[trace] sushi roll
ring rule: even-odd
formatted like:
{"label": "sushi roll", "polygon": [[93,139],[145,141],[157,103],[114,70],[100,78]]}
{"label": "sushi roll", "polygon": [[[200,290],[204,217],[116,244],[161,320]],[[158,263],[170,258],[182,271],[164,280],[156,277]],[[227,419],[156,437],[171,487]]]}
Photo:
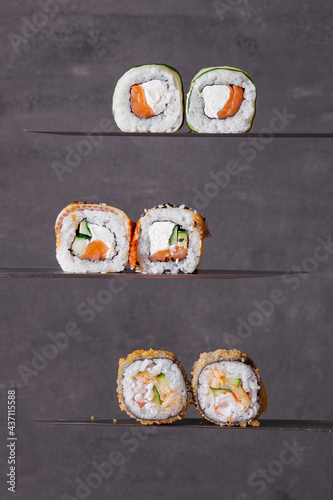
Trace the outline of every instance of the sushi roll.
{"label": "sushi roll", "polygon": [[126,359],[120,359],[118,374],[117,389],[120,408],[125,411],[128,415],[146,425],[168,423],[182,419],[190,404],[190,397],[189,384],[184,370],[181,364],[171,352],[149,349],[148,351],[138,350],[128,355]]}
{"label": "sushi roll", "polygon": [[135,67],[126,72],[117,83],[114,93],[112,106],[114,118],[118,127],[124,132],[150,132],[154,133],[169,132],[175,132],[182,126],[184,102],[182,81],[180,75],[175,69],[165,65],[159,64],[149,64]]}
{"label": "sushi roll", "polygon": [[56,244],[56,257],[61,267],[65,272],[80,273],[92,272],[97,273],[119,272],[124,270],[128,262],[129,253],[132,234],[135,225],[122,210],[105,204],[97,204],[82,202],[74,202],[65,207],[58,216],[55,224]]}
{"label": "sushi roll", "polygon": [[176,206],[169,204],[164,204],[145,211],[137,223],[132,240],[129,263],[131,268],[143,273],[153,274],[174,273],[193,273],[197,268],[201,258],[203,242],[203,238],[210,236],[205,218],[185,205]]}
{"label": "sushi roll", "polygon": [[246,425],[259,426],[257,419],[262,412],[266,411],[267,401],[266,391],[260,377],[259,372],[252,360],[245,354],[235,349],[229,351],[220,349],[213,352],[203,353],[193,366],[192,379],[192,390],[195,404],[200,414],[209,421],[222,426]]}
{"label": "sushi roll", "polygon": [[241,133],[249,131],[252,125],[256,109],[256,87],[253,81],[245,71],[225,66],[223,67],[213,67],[202,69],[196,74],[191,83],[187,97],[186,107],[187,119],[187,123],[190,129],[196,132],[203,133]]}

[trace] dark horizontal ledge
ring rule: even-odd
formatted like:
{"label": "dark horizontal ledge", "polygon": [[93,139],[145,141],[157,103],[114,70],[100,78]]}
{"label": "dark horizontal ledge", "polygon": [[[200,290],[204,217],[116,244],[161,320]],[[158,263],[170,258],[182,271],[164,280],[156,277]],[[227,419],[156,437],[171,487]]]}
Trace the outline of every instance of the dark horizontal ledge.
{"label": "dark horizontal ledge", "polygon": [[[289,431],[319,431],[332,433],[333,429],[333,421],[315,420],[280,420],[260,419],[260,426],[252,426],[242,427],[238,426],[230,427],[222,427],[214,424],[204,419],[196,418],[185,418],[170,424],[155,425],[149,428],[179,427],[194,428],[208,428],[224,430],[236,429],[241,430],[276,430],[280,431],[284,430]],[[33,422],[60,425],[89,425],[121,427],[144,427],[148,429],[147,427],[134,420],[128,419],[93,419],[70,419],[42,420],[34,419]]]}
{"label": "dark horizontal ledge", "polygon": [[0,278],[61,278],[112,279],[232,279],[270,277],[286,275],[290,275],[309,274],[307,273],[298,273],[286,271],[249,270],[199,270],[192,274],[178,274],[174,275],[170,274],[144,274],[129,270],[118,273],[67,273],[58,268],[28,267],[29,268],[17,267],[0,267]]}
{"label": "dark horizontal ledge", "polygon": [[203,133],[187,132],[165,133],[138,133],[110,132],[88,131],[56,131],[34,130],[23,130],[26,132],[55,135],[74,136],[99,136],[122,137],[130,136],[135,137],[184,137],[188,138],[213,137],[236,138],[265,138],[269,137],[276,138],[312,138],[316,139],[333,138],[333,133],[270,133],[266,132],[252,133],[237,133],[215,134]]}

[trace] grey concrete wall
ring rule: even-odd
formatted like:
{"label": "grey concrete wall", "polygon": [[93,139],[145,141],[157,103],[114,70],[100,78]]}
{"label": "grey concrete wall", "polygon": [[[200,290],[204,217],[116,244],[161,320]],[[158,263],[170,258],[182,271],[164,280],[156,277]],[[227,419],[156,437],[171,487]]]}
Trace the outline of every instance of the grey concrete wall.
{"label": "grey concrete wall", "polygon": [[[1,304],[1,425],[5,427],[5,399],[8,388],[18,388],[18,480],[16,497],[20,500],[80,498],[103,499],[223,497],[229,499],[270,499],[274,500],[328,498],[332,496],[332,442],[328,434],[229,430],[193,430],[165,428],[132,436],[123,429],[55,427],[33,424],[29,418],[121,418],[114,390],[118,359],[135,349],[152,347],[174,351],[188,371],[202,350],[234,346],[247,352],[259,366],[270,398],[266,418],[332,419],[332,248],[328,244],[332,235],[332,141],[288,139],[251,143],[244,136],[236,139],[106,138],[58,181],[53,162],[64,162],[69,149],[82,149],[82,138],[24,134],[22,129],[97,129],[103,118],[111,118],[110,103],[116,80],[132,65],[161,61],[176,67],[182,74],[185,90],[196,71],[203,67],[226,64],[246,69],[258,85],[258,110],[252,131],[270,127],[277,112],[290,114],[283,132],[333,132],[332,83],[332,7],[327,1],[219,2],[225,16],[217,13],[213,1],[124,2],[68,0],[37,32],[10,44],[8,32],[22,36],[22,28],[41,8],[37,1],[8,0],[2,1],[0,85],[1,194],[0,266],[56,266],[53,227],[58,212],[72,200],[104,201],[124,209],[135,221],[145,208],[167,201],[200,207],[208,221],[212,236],[205,244],[202,268],[247,269],[270,269],[315,268],[316,272],[305,280],[284,282],[281,278],[225,281],[121,281],[107,305],[99,302],[109,282],[94,280],[2,280],[0,284]],[[31,368],[36,352],[41,353],[53,335],[63,331],[73,321],[81,332],[25,382],[17,369],[21,365]],[[258,302],[268,301],[274,289],[280,289],[285,300],[251,329],[245,341],[237,333],[240,317],[247,323]],[[96,488],[76,490],[78,483],[92,480],[91,473],[116,450],[123,458]],[[86,313],[88,297],[97,299],[101,310],[92,319]],[[296,444],[293,460],[281,465],[281,451]],[[225,173],[231,160],[239,164],[239,173],[227,179]],[[224,186],[211,185],[215,173],[226,179]],[[2,469],[7,472],[5,441],[1,445]],[[267,471],[268,479],[259,481],[259,470]],[[3,482],[1,498],[11,498]]]}

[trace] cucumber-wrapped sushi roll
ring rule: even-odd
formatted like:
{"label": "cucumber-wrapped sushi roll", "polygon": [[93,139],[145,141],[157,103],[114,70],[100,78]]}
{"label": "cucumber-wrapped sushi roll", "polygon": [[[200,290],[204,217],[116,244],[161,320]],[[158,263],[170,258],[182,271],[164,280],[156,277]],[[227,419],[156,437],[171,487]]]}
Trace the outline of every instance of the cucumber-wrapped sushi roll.
{"label": "cucumber-wrapped sushi roll", "polygon": [[220,349],[213,352],[203,353],[193,366],[192,379],[192,390],[196,407],[201,415],[215,424],[231,426],[236,425],[246,426],[247,424],[255,426],[260,425],[256,419],[266,410],[267,402],[266,392],[257,368],[251,359],[245,354],[235,349],[229,351]]}
{"label": "cucumber-wrapped sushi roll", "polygon": [[182,82],[179,74],[175,69],[165,65],[159,64],[152,64],[135,67],[126,72],[117,83],[113,97],[113,113],[117,126],[124,132],[150,132],[155,133],[168,132],[168,133],[177,131],[181,126],[183,122],[183,114],[184,102]]}
{"label": "cucumber-wrapped sushi roll", "polygon": [[199,71],[192,80],[187,96],[186,109],[188,126],[191,130],[201,133],[240,133],[249,131],[252,125],[256,109],[256,87],[253,81],[246,72],[239,69],[224,66],[206,68]]}
{"label": "cucumber-wrapped sushi roll", "polygon": [[168,423],[182,419],[190,404],[189,384],[184,369],[176,357],[170,352],[151,349],[147,351],[138,350],[128,355],[126,359],[120,359],[118,374],[117,389],[120,408],[125,411],[128,415],[146,425]]}
{"label": "cucumber-wrapped sushi roll", "polygon": [[176,273],[193,273],[197,268],[201,258],[203,242],[203,238],[210,236],[205,218],[185,205],[176,206],[169,204],[163,204],[146,211],[137,223],[132,240],[129,263],[131,268],[141,272],[151,274]]}
{"label": "cucumber-wrapped sushi roll", "polygon": [[56,257],[62,269],[67,272],[77,273],[96,272],[100,273],[119,272],[124,270],[128,262],[132,233],[135,225],[122,210],[105,204],[97,204],[81,202],[74,202],[65,207],[58,216],[55,224],[56,244]]}

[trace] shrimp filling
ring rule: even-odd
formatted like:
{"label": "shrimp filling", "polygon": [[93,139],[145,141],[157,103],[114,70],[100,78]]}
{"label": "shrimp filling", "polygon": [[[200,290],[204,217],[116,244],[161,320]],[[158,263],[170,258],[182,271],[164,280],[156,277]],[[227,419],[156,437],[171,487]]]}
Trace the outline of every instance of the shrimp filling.
{"label": "shrimp filling", "polygon": [[132,112],[140,119],[145,118],[147,119],[162,113],[168,102],[170,97],[168,91],[168,86],[166,82],[159,80],[152,80],[144,83],[132,85],[130,91],[130,100]]}
{"label": "shrimp filling", "polygon": [[107,228],[96,224],[88,223],[85,218],[79,225],[77,229],[75,238],[70,249],[72,255],[84,260],[88,260],[94,262],[99,260],[112,259],[116,254],[116,248],[115,235]]}
{"label": "shrimp filling", "polygon": [[133,379],[136,381],[138,391],[134,397],[134,399],[140,407],[148,403],[152,403],[160,405],[164,408],[168,408],[174,405],[179,405],[181,402],[181,396],[178,394],[173,392],[167,379],[164,373],[162,373],[156,376],[146,371],[139,372]]}
{"label": "shrimp filling", "polygon": [[234,116],[238,111],[244,99],[243,95],[244,91],[241,87],[233,85],[206,85],[203,89],[201,94],[204,101],[204,113],[210,118],[226,119],[226,118]]}
{"label": "shrimp filling", "polygon": [[199,377],[199,389],[198,393],[201,408],[203,409],[208,417],[215,421],[228,423],[229,422],[237,421],[241,422],[255,416],[259,408],[258,401],[258,397],[259,385],[255,374],[251,367],[240,362],[232,362],[226,361],[222,362],[213,363],[204,368]]}
{"label": "shrimp filling", "polygon": [[149,229],[150,253],[149,261],[154,262],[168,262],[169,260],[180,261],[185,259],[188,251],[188,233],[178,225],[172,222],[163,221],[165,222],[154,222]]}

